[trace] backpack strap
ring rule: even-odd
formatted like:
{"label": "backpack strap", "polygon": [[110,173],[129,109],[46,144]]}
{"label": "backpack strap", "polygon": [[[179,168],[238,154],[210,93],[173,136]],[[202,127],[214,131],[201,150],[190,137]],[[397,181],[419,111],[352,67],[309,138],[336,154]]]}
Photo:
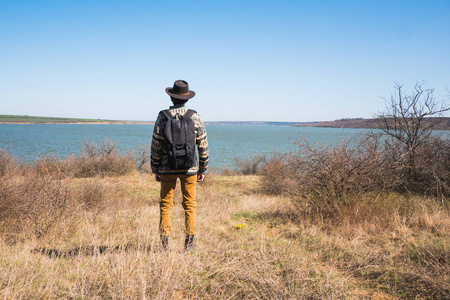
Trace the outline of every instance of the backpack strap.
{"label": "backpack strap", "polygon": [[196,111],[194,110],[188,109],[187,111],[183,116],[183,118],[189,118],[187,117],[191,118]]}
{"label": "backpack strap", "polygon": [[163,110],[160,112],[164,114],[163,115],[167,118],[165,119],[169,120],[173,119],[173,117],[169,110],[169,109],[165,110]]}

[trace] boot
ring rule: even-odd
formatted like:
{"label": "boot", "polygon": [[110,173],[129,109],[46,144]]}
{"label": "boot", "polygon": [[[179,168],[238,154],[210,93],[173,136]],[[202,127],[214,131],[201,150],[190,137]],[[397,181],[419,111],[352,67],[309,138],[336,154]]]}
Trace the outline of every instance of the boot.
{"label": "boot", "polygon": [[185,251],[194,250],[196,249],[196,247],[194,243],[194,235],[187,235],[185,239]]}
{"label": "boot", "polygon": [[162,245],[163,250],[168,250],[169,248],[169,236],[167,235],[161,235],[161,239]]}

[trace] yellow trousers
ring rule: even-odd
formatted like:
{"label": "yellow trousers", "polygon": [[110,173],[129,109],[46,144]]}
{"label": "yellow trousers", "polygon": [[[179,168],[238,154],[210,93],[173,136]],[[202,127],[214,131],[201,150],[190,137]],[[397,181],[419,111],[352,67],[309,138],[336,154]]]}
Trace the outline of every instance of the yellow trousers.
{"label": "yellow trousers", "polygon": [[177,180],[179,177],[181,185],[181,189],[183,196],[182,205],[185,211],[185,231],[186,235],[195,235],[196,227],[196,209],[197,205],[196,200],[196,191],[197,175],[177,174],[168,174],[164,175],[160,175],[161,185],[160,198],[161,196],[160,209],[160,235],[169,235],[171,230],[170,221],[171,211],[174,205],[173,198]]}

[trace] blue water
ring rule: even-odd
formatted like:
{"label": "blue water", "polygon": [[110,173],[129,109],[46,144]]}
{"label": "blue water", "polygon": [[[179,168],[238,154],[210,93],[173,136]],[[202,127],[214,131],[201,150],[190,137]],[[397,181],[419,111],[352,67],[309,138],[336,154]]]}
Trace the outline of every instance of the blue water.
{"label": "blue water", "polygon": [[[100,144],[106,139],[117,142],[120,150],[124,153],[133,150],[137,151],[143,147],[150,147],[153,125],[120,124],[5,124],[0,124],[0,148],[7,150],[13,155],[29,162],[45,155],[54,155],[63,158],[73,154],[80,154],[85,140]],[[213,125],[206,126],[210,150],[210,165],[212,169],[220,169],[226,166],[233,168],[235,164],[235,157],[245,158],[261,153],[286,152],[297,149],[294,143],[299,137],[307,137],[312,142],[320,142],[326,144],[338,143],[341,139],[366,131],[359,129],[309,128],[282,126],[269,126]]]}

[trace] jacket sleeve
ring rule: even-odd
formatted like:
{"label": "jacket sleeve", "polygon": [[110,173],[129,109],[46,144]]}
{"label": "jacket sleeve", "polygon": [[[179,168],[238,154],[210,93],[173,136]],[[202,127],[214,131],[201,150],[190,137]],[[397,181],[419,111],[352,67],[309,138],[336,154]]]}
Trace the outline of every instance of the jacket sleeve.
{"label": "jacket sleeve", "polygon": [[206,173],[208,165],[209,157],[209,152],[207,136],[205,126],[200,116],[197,114],[198,119],[196,123],[197,125],[197,129],[196,142],[198,150],[199,158],[199,172],[202,173]]}
{"label": "jacket sleeve", "polygon": [[160,167],[162,159],[163,151],[163,147],[165,140],[165,138],[163,132],[163,128],[161,127],[162,119],[163,118],[161,113],[160,112],[155,123],[154,128],[152,139],[151,148],[151,168],[153,173],[158,174]]}

